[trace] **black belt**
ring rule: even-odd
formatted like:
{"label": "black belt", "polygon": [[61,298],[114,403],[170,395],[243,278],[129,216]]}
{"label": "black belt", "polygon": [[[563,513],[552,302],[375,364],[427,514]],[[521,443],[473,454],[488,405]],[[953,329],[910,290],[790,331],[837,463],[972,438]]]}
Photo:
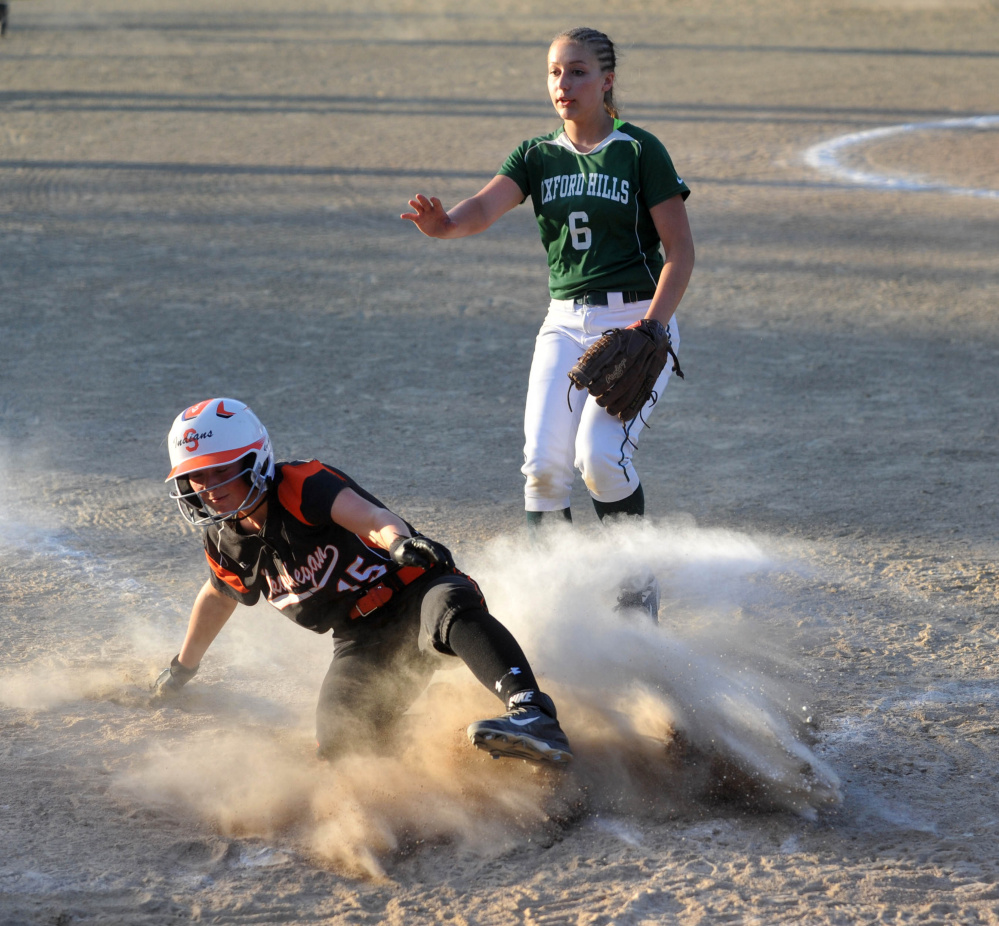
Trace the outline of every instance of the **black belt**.
{"label": "black belt", "polygon": [[[585,293],[578,297],[574,297],[573,301],[578,304],[590,306],[608,306],[608,292],[591,291]],[[654,291],[624,291],[620,293],[623,303],[631,303],[650,300],[656,295]]]}

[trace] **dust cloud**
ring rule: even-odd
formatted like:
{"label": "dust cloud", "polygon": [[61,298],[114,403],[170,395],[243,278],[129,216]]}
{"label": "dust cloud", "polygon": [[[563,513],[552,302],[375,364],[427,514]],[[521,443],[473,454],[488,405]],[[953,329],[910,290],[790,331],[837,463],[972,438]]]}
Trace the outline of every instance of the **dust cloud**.
{"label": "dust cloud", "polygon": [[[221,666],[192,682],[177,705],[157,705],[156,717],[186,709],[206,718],[221,714],[224,729],[190,729],[165,748],[151,735],[146,749],[118,783],[131,800],[206,821],[226,835],[266,839],[358,876],[382,878],[387,857],[445,841],[479,854],[502,853],[526,838],[549,841],[583,815],[630,815],[665,819],[693,812],[702,800],[734,799],[811,818],[840,800],[838,779],[809,745],[817,722],[793,675],[793,654],[776,644],[793,618],[767,578],[791,567],[765,548],[765,540],[685,525],[647,525],[638,528],[567,532],[551,536],[539,547],[526,547],[522,538],[500,537],[459,563],[481,583],[491,609],[521,640],[545,688],[554,696],[577,759],[566,773],[515,760],[495,760],[469,746],[463,730],[469,722],[498,713],[500,705],[459,663],[440,671],[408,713],[398,741],[327,763],[317,761],[308,727],[310,702],[318,690],[324,652],[309,633],[285,634],[285,623],[266,607],[237,610],[245,618],[237,633],[219,639]],[[641,565],[653,569],[663,585],[661,622],[613,611],[618,583]],[[262,655],[289,663],[276,669],[295,683],[281,691]],[[294,662],[304,659],[309,671],[285,674]],[[254,706],[240,706],[240,688]]]}

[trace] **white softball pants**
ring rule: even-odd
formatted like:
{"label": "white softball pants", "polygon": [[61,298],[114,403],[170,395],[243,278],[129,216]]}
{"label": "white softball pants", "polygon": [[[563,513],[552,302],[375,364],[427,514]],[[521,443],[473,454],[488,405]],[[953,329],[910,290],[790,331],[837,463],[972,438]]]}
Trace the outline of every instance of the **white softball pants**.
{"label": "white softball pants", "polygon": [[[640,481],[631,461],[638,439],[655,403],[654,398],[662,396],[672,370],[668,362],[656,385],[655,395],[636,419],[626,424],[599,406],[587,392],[575,389],[567,375],[583,352],[608,329],[628,326],[644,317],[650,302],[623,303],[619,293],[608,293],[608,306],[585,306],[569,300],[553,300],[536,340],[525,410],[525,510],[530,511],[556,511],[569,507],[575,468],[579,470],[591,497],[610,503],[625,499],[635,492]],[[675,317],[668,326],[674,348],[680,347]]]}

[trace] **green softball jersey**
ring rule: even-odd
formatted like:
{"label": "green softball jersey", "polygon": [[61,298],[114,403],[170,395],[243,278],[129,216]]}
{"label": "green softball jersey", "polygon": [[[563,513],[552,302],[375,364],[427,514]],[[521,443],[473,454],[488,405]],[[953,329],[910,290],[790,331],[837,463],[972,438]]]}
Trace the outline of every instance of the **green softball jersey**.
{"label": "green softball jersey", "polygon": [[575,149],[562,127],[552,133],[525,141],[505,160],[498,173],[510,177],[533,202],[542,242],[548,252],[550,295],[556,299],[573,299],[588,291],[654,291],[664,263],[659,240],[649,209],[679,193],[685,200],[691,191],[679,177],[663,144],[653,134],[616,119],[613,132],[592,151],[583,155]]}

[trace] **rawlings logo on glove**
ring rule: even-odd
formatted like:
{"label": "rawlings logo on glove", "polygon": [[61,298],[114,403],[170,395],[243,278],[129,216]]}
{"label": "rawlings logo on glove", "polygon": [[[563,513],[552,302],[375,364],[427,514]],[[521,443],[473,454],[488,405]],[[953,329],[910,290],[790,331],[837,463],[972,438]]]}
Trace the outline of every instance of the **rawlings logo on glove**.
{"label": "rawlings logo on glove", "polygon": [[570,379],[577,389],[586,389],[602,407],[625,422],[633,420],[653,395],[655,384],[669,358],[673,361],[672,371],[680,378],[684,378],[668,331],[660,322],[650,319],[644,319],[628,327],[608,330],[584,354],[568,374]]}

